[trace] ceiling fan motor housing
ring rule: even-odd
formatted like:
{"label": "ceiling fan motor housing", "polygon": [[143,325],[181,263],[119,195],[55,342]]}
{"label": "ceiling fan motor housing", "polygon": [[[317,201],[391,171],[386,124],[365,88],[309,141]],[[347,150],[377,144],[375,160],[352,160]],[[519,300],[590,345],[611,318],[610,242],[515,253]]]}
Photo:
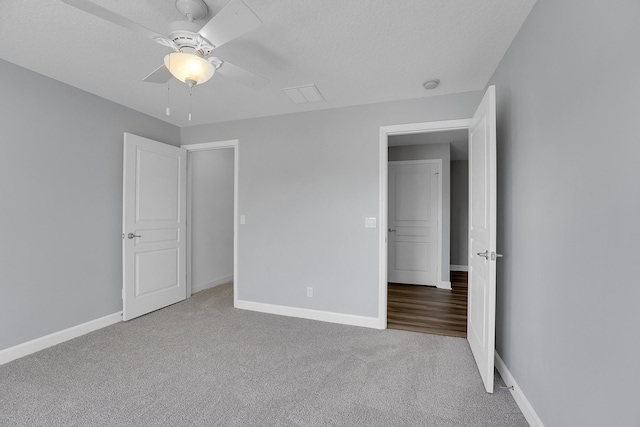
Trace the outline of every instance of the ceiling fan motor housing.
{"label": "ceiling fan motor housing", "polygon": [[182,21],[177,21],[169,24],[168,29],[169,33],[168,38],[174,42],[178,46],[179,50],[185,52],[188,50],[197,52],[204,57],[208,56],[214,48],[212,44],[198,33],[200,26],[192,22]]}

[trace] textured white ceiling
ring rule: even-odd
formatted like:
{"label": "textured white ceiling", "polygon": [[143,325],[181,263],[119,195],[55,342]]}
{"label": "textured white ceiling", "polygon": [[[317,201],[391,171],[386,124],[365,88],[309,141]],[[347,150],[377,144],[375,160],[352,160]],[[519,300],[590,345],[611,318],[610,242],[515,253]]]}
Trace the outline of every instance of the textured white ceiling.
{"label": "textured white ceiling", "polygon": [[[270,84],[258,93],[218,74],[208,83],[193,89],[192,102],[193,121],[188,122],[189,88],[173,79],[170,84],[171,117],[165,116],[167,85],[141,82],[143,78],[161,64],[168,49],[134,33],[55,0],[0,0],[0,58],[179,126],[183,126],[311,110],[470,91],[483,89],[534,4],[535,0],[264,0],[243,0],[264,22],[259,28],[218,48],[214,55],[270,79]],[[92,0],[98,4],[162,34],[169,22],[184,19],[176,9],[174,0]],[[326,102],[293,105],[280,89],[316,83]],[[227,4],[229,0],[206,0],[211,16]],[[438,77],[442,84],[435,90],[427,92],[421,87],[422,81]]]}

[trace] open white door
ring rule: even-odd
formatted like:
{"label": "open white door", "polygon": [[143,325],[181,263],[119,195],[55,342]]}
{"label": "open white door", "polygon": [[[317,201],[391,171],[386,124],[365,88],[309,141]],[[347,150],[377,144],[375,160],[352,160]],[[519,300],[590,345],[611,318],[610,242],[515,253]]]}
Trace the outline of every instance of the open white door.
{"label": "open white door", "polygon": [[489,86],[472,120],[469,130],[469,195],[470,199],[469,230],[469,272],[467,337],[487,392],[493,393],[494,383],[495,320],[496,274],[496,246],[496,119],[495,86]]}
{"label": "open white door", "polygon": [[128,320],[180,301],[186,299],[186,150],[134,135],[124,133],[123,215],[123,320]]}

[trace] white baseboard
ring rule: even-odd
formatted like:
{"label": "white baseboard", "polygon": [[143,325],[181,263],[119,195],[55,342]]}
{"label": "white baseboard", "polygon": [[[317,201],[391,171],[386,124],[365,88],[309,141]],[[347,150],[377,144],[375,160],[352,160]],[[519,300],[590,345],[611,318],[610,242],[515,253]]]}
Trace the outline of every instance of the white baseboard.
{"label": "white baseboard", "polygon": [[308,319],[340,324],[378,329],[382,329],[380,320],[377,318],[331,312],[309,309],[284,306],[240,300],[237,300],[235,307],[241,309],[285,316]]}
{"label": "white baseboard", "polygon": [[437,288],[442,289],[451,290],[452,288],[451,282],[447,282],[441,281],[436,285]]}
{"label": "white baseboard", "polygon": [[14,360],[34,353],[61,343],[122,321],[122,312],[118,312],[85,323],[50,334],[0,351],[0,365],[7,363]]}
{"label": "white baseboard", "polygon": [[495,351],[495,364],[496,368],[502,377],[506,385],[514,388],[510,391],[516,403],[520,409],[531,427],[543,427],[544,425],[520,388],[504,362],[499,355],[497,351]]}
{"label": "white baseboard", "polygon": [[233,274],[232,274],[214,280],[206,283],[200,284],[196,284],[198,285],[192,284],[191,294],[194,294],[198,292],[218,286],[233,281]]}
{"label": "white baseboard", "polygon": [[450,265],[450,271],[459,271],[468,272],[469,270],[469,269],[468,265]]}

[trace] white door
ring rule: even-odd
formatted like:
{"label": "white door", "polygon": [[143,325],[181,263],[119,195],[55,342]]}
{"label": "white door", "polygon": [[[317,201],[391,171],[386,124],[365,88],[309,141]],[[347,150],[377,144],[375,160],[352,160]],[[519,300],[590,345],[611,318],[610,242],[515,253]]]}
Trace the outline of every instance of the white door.
{"label": "white door", "polygon": [[124,133],[123,220],[123,319],[128,320],[180,301],[186,299],[186,150],[130,134]]}
{"label": "white door", "polygon": [[496,122],[495,86],[490,86],[484,96],[472,120],[469,130],[469,189],[470,203],[469,226],[469,272],[467,337],[487,392],[493,393],[494,373],[496,274]]}
{"label": "white door", "polygon": [[438,235],[440,204],[439,177],[441,161],[428,161],[389,162],[388,183],[388,260],[387,281],[393,283],[437,286],[439,277],[439,242]]}

